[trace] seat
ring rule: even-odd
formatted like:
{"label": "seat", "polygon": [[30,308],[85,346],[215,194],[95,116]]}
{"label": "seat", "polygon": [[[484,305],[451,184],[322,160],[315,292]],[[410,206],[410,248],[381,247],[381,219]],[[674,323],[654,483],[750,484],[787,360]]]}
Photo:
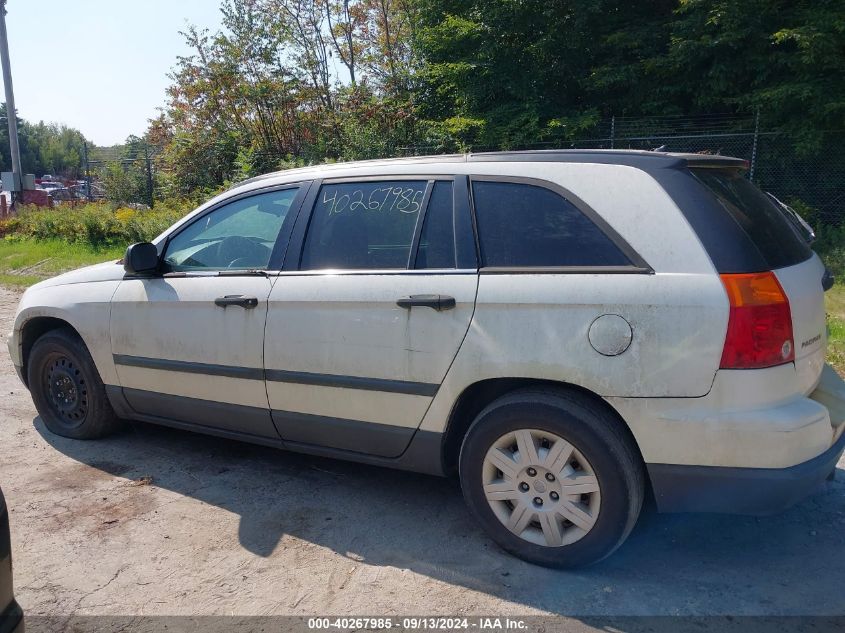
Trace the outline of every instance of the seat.
{"label": "seat", "polygon": [[303,259],[303,268],[310,269],[362,269],[370,267],[370,261],[368,249],[368,237],[367,228],[363,218],[347,214],[334,217],[322,231],[323,235],[318,237],[316,247],[306,248],[305,255]]}

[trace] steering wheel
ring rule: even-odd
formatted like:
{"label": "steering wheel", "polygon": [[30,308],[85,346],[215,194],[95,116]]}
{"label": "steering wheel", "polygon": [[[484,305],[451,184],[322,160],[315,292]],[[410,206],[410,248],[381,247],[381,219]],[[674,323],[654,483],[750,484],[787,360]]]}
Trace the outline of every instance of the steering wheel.
{"label": "steering wheel", "polygon": [[254,265],[249,257],[240,257],[230,262],[226,267],[229,269],[236,268],[236,269],[243,268],[253,268]]}
{"label": "steering wheel", "polygon": [[264,265],[270,254],[270,249],[256,240],[240,236],[228,236],[219,242],[217,246],[217,261],[222,262],[229,262],[225,264],[227,268],[257,266]]}

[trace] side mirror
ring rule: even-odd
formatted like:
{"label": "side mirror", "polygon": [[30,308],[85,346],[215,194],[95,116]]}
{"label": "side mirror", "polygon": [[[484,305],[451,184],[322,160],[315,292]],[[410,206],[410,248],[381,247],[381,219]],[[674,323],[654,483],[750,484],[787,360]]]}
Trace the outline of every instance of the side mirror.
{"label": "side mirror", "polygon": [[151,243],[142,242],[130,245],[127,249],[123,260],[125,271],[129,274],[151,274],[156,272],[158,268],[158,254],[156,246]]}

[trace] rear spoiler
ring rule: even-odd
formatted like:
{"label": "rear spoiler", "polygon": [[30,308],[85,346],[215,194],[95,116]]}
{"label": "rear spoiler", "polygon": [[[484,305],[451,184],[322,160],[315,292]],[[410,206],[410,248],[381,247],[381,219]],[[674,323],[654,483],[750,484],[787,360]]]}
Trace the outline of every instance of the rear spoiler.
{"label": "rear spoiler", "polygon": [[681,158],[686,161],[687,165],[694,168],[714,168],[731,169],[748,170],[750,166],[749,161],[739,158],[706,154],[682,154]]}

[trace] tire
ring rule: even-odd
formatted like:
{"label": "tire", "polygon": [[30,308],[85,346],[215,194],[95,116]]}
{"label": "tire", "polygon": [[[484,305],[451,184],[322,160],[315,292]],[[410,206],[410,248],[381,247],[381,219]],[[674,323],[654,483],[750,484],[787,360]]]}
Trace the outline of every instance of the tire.
{"label": "tire", "polygon": [[607,557],[621,545],[634,527],[642,506],[645,489],[644,469],[638,451],[621,427],[620,420],[582,394],[548,389],[526,389],[509,394],[491,404],[478,415],[465,436],[459,457],[459,474],[464,497],[472,513],[488,534],[500,547],[523,560],[546,567],[569,568],[589,565]]}
{"label": "tire", "polygon": [[56,435],[76,439],[97,439],[108,435],[119,429],[121,425],[107,397],[104,385],[88,350],[77,334],[70,329],[59,329],[48,332],[40,337],[32,347],[27,364],[27,380],[36,409],[48,429]]}

